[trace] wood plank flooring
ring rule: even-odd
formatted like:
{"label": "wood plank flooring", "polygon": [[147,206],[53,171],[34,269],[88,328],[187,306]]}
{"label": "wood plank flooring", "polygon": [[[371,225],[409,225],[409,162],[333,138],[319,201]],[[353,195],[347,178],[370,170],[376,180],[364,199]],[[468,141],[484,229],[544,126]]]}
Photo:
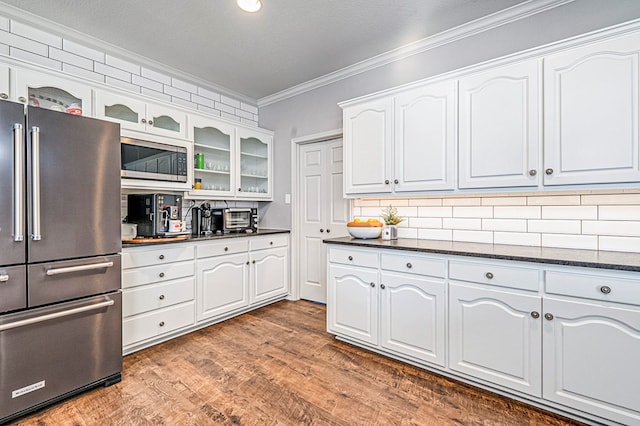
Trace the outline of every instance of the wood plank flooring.
{"label": "wood plank flooring", "polygon": [[562,425],[580,425],[578,423],[375,354],[335,340],[325,329],[325,306],[303,301],[283,301],[125,357],[123,381],[110,387],[98,388],[17,421],[16,425],[203,425],[212,424],[235,425]]}

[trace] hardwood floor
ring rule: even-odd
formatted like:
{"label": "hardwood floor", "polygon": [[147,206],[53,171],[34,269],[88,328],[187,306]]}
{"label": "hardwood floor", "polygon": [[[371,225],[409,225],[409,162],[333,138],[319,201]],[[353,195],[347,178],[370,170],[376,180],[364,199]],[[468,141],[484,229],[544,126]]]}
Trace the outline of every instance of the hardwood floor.
{"label": "hardwood floor", "polygon": [[110,387],[98,388],[19,420],[14,425],[199,425],[215,424],[240,425],[580,425],[575,422],[372,353],[338,341],[326,332],[324,306],[302,301],[296,302],[283,301],[125,357],[123,381]]}

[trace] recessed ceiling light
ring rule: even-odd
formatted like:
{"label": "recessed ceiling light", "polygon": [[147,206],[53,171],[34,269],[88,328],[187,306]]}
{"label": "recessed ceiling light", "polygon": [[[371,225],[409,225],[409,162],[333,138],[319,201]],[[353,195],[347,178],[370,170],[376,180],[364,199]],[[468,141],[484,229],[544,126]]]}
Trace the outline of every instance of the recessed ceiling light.
{"label": "recessed ceiling light", "polygon": [[260,0],[237,0],[237,5],[243,10],[247,12],[256,12],[260,10],[262,5]]}

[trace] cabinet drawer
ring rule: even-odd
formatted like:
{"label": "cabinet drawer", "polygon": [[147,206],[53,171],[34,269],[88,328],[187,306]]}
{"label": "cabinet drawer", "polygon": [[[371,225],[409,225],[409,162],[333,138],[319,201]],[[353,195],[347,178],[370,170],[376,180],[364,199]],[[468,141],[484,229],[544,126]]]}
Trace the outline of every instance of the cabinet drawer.
{"label": "cabinet drawer", "polygon": [[446,272],[445,259],[436,259],[423,256],[408,256],[403,254],[389,253],[382,253],[381,258],[381,265],[382,269],[386,270],[438,277],[444,277]]}
{"label": "cabinet drawer", "polygon": [[123,310],[122,314],[123,318],[158,309],[164,308],[193,300],[195,291],[195,281],[194,277],[190,277],[159,284],[143,286],[133,289],[127,289],[123,290]]}
{"label": "cabinet drawer", "polygon": [[194,260],[195,250],[193,245],[178,244],[167,247],[166,246],[140,249],[136,248],[130,249],[124,249],[122,255],[122,268],[127,269],[136,267],[156,265],[188,260]]}
{"label": "cabinet drawer", "polygon": [[248,238],[231,238],[226,240],[203,244],[197,247],[197,256],[199,259],[207,257],[229,254],[247,252],[249,248]]}
{"label": "cabinet drawer", "polygon": [[376,268],[378,267],[378,254],[376,250],[367,251],[350,249],[336,248],[331,248],[329,254],[329,262]]}
{"label": "cabinet drawer", "polygon": [[189,261],[173,263],[167,265],[147,266],[149,267],[129,269],[122,272],[122,288],[128,288],[146,284],[157,283],[190,276],[194,276],[194,260]]}
{"label": "cabinet drawer", "polygon": [[489,262],[485,263],[459,262],[451,261],[449,268],[449,273],[450,279],[465,281],[518,289],[534,291],[539,291],[539,271],[536,269],[530,269],[522,267],[510,266],[506,266]]}
{"label": "cabinet drawer", "polygon": [[123,321],[122,337],[124,347],[141,341],[168,333],[193,324],[195,321],[194,302],[190,302],[185,304],[159,311],[154,311],[150,313],[128,318]]}
{"label": "cabinet drawer", "polygon": [[640,275],[637,280],[610,276],[611,275],[591,275],[550,271],[546,271],[545,278],[545,290],[547,293],[606,301],[637,305],[640,305]]}
{"label": "cabinet drawer", "polygon": [[284,234],[279,235],[275,235],[267,237],[252,237],[250,240],[250,246],[251,250],[257,250],[278,247],[286,247],[288,244],[288,235]]}

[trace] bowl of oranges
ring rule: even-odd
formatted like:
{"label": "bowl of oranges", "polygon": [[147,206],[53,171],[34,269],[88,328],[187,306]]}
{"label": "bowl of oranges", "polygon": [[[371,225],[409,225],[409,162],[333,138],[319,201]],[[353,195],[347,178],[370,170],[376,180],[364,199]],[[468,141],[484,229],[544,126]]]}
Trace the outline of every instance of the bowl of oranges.
{"label": "bowl of oranges", "polygon": [[362,239],[370,239],[377,238],[380,236],[382,229],[382,223],[376,219],[362,219],[356,218],[347,224],[347,229],[350,235],[355,238]]}

